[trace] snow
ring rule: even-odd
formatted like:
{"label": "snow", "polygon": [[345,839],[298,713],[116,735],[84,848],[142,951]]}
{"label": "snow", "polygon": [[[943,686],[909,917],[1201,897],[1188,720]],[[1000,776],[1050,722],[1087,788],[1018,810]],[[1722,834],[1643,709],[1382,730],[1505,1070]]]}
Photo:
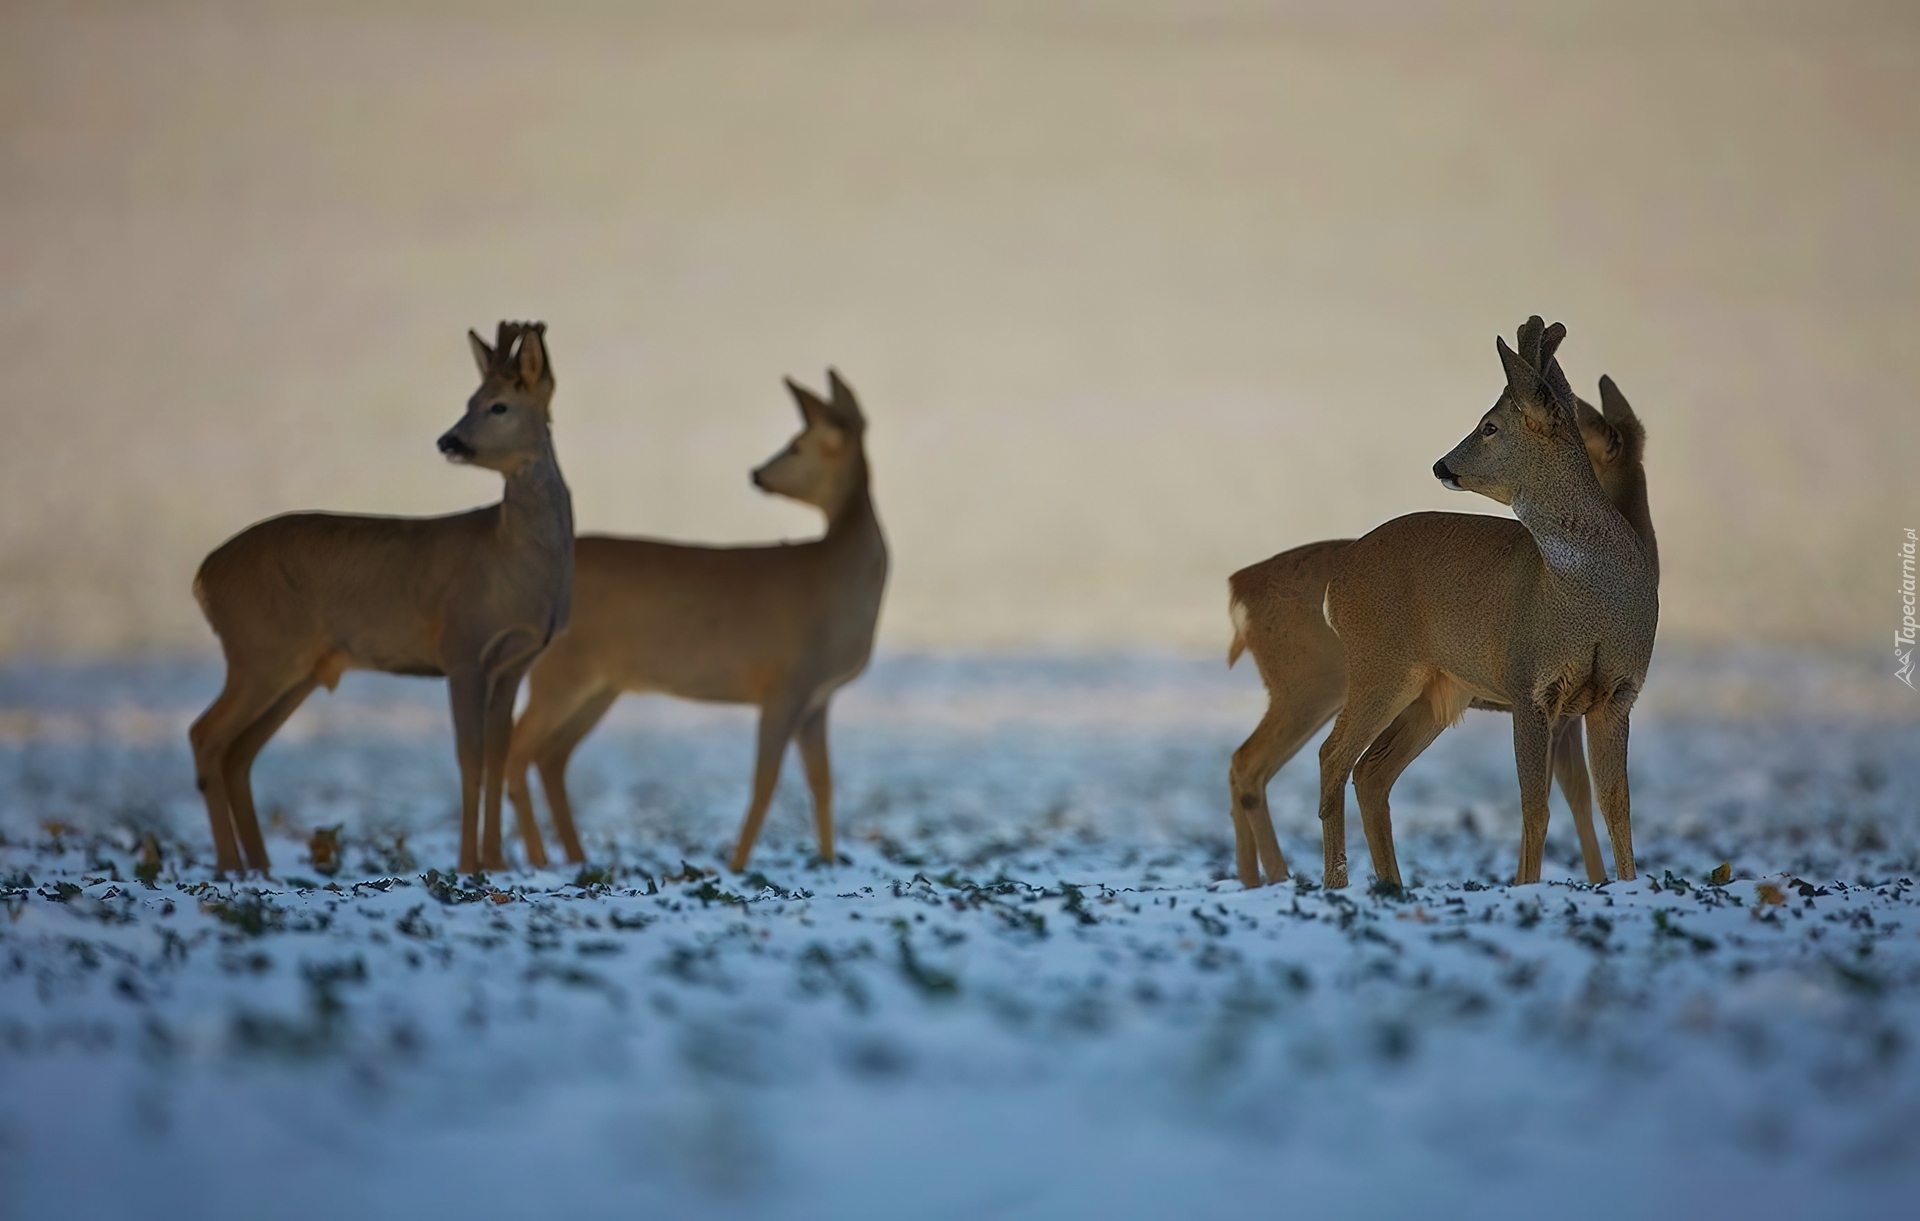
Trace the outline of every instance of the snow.
{"label": "snow", "polygon": [[[721,1217],[1241,1217],[1305,1207],[1333,1216],[1447,1215],[1792,1214],[1897,1205],[1920,1183],[1920,795],[1914,721],[1830,707],[1736,715],[1682,659],[1636,719],[1632,767],[1641,881],[1586,886],[1570,826],[1556,819],[1543,885],[1509,888],[1519,823],[1506,718],[1475,712],[1411,768],[1394,795],[1407,894],[1372,894],[1353,816],[1354,888],[1320,892],[1313,748],[1284,768],[1271,793],[1283,847],[1302,881],[1249,892],[1232,879],[1225,761],[1262,707],[1256,680],[1212,662],[889,657],[841,697],[833,726],[843,864],[810,865],[811,815],[792,762],[748,876],[721,867],[747,795],[749,711],[628,699],[574,759],[574,787],[594,867],[449,880],[457,789],[442,689],[426,682],[356,676],[299,714],[255,768],[277,870],[271,880],[216,880],[183,732],[219,683],[209,665],[20,666],[0,673],[0,1216],[554,1216],[574,1207]],[[346,867],[329,881],[307,862],[308,832],[342,824]],[[151,886],[135,876],[149,833],[162,852]]]}

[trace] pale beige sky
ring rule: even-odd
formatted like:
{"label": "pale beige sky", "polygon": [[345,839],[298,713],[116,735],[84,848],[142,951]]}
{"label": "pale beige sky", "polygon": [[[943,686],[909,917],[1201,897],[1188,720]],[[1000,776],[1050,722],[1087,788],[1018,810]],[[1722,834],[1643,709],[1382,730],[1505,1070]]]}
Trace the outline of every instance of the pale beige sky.
{"label": "pale beige sky", "polygon": [[1427,472],[1499,389],[1492,339],[1535,311],[1569,325],[1564,361],[1580,389],[1610,371],[1649,424],[1651,496],[1664,551],[1663,641],[1880,650],[1897,621],[1898,539],[1920,520],[1914,388],[1920,360],[1920,20],[1911,6],[1244,4],[667,5],[638,18],[619,5],[471,6],[413,4],[31,5],[0,10],[0,414],[0,654],[211,650],[187,585],[204,551],[256,518],[297,507],[439,513],[493,497],[488,478],[444,465],[432,446],[473,387],[463,331],[506,315],[546,318],[559,382],[556,432],[582,527],[732,542],[813,531],[809,513],[763,499],[745,479],[795,422],[778,379],[839,366],[867,402],[881,511],[897,556],[882,643],[904,647],[1224,647],[1226,573],[1280,549],[1424,508],[1497,509],[1438,487]]}

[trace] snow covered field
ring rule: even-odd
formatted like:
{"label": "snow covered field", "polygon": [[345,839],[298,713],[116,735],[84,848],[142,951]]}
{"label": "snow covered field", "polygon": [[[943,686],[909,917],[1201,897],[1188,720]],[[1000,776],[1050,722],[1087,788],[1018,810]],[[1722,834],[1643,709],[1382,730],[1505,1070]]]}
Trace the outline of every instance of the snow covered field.
{"label": "snow covered field", "polygon": [[[812,866],[805,790],[791,761],[751,875],[716,873],[745,801],[751,721],[743,710],[626,700],[573,763],[591,869],[451,879],[456,773],[439,685],[359,676],[310,704],[262,758],[254,777],[277,868],[271,882],[219,883],[184,747],[185,726],[219,685],[213,666],[12,667],[0,684],[0,1213],[10,1216],[520,1216],[986,1217],[1355,1215],[1798,1215],[1896,1207],[1920,1190],[1920,887],[1920,739],[1914,718],[1848,709],[1844,682],[1761,715],[1738,669],[1661,661],[1634,731],[1633,780],[1641,881],[1587,887],[1565,818],[1552,827],[1546,884],[1507,889],[1519,838],[1507,720],[1475,712],[1410,770],[1395,795],[1406,895],[1369,894],[1364,843],[1352,816],[1354,888],[1321,893],[1311,749],[1286,768],[1272,790],[1283,845],[1302,882],[1246,893],[1231,877],[1224,762],[1262,706],[1252,674],[1175,660],[1011,661],[889,658],[841,698],[834,733],[844,863]],[[308,833],[342,824],[345,866],[329,881],[307,860]],[[1758,661],[1752,685],[1825,682]]]}

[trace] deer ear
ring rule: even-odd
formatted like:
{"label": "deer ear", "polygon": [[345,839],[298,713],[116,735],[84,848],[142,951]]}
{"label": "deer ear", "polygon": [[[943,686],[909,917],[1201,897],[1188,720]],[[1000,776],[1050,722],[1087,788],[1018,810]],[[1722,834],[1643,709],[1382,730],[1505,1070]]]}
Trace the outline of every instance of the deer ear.
{"label": "deer ear", "polygon": [[844,427],[853,432],[863,431],[866,423],[862,410],[851,388],[841,377],[836,370],[830,367],[827,372],[830,392],[830,403],[837,421]]}
{"label": "deer ear", "polygon": [[517,349],[519,378],[525,388],[534,389],[544,381],[551,382],[551,370],[546,357],[542,327],[535,323],[522,333]]}
{"label": "deer ear", "polygon": [[1496,337],[1496,346],[1505,371],[1509,388],[1519,401],[1535,401],[1540,395],[1540,380],[1536,367],[1508,346],[1503,336]]}
{"label": "deer ear", "polygon": [[468,335],[471,350],[480,374],[483,379],[492,374],[494,361],[494,351],[470,328]]}
{"label": "deer ear", "polygon": [[1570,422],[1574,420],[1576,415],[1575,407],[1576,397],[1557,360],[1548,360],[1541,369],[1540,383],[1544,402],[1550,412],[1558,418],[1563,418]]}
{"label": "deer ear", "polygon": [[1598,441],[1603,460],[1610,464],[1618,457],[1622,443],[1619,435],[1598,410],[1586,401],[1576,397],[1575,406],[1577,423],[1584,440]]}
{"label": "deer ear", "polygon": [[1603,413],[1607,422],[1621,439],[1629,458],[1638,461],[1644,445],[1645,430],[1632,408],[1610,376],[1603,375],[1599,382]]}
{"label": "deer ear", "polygon": [[831,413],[828,403],[815,393],[788,376],[784,381],[799,410],[804,422],[809,426],[831,419]]}

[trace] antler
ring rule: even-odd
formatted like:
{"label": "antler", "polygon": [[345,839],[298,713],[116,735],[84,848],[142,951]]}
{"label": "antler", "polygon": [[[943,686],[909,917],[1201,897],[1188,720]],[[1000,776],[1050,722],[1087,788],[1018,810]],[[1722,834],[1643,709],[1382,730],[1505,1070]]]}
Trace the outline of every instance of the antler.
{"label": "antler", "polygon": [[1566,334],[1566,328],[1562,323],[1545,324],[1540,316],[1534,315],[1521,324],[1516,333],[1516,352],[1532,367],[1543,374],[1547,365],[1552,362],[1559,346]]}
{"label": "antler", "polygon": [[493,354],[496,365],[503,364],[513,358],[515,344],[527,333],[543,336],[547,325],[543,322],[534,322],[503,320],[497,324],[496,340],[493,346]]}
{"label": "antler", "polygon": [[1523,322],[1516,331],[1516,352],[1531,367],[1537,370],[1541,368],[1541,342],[1545,325],[1540,315],[1533,315]]}

